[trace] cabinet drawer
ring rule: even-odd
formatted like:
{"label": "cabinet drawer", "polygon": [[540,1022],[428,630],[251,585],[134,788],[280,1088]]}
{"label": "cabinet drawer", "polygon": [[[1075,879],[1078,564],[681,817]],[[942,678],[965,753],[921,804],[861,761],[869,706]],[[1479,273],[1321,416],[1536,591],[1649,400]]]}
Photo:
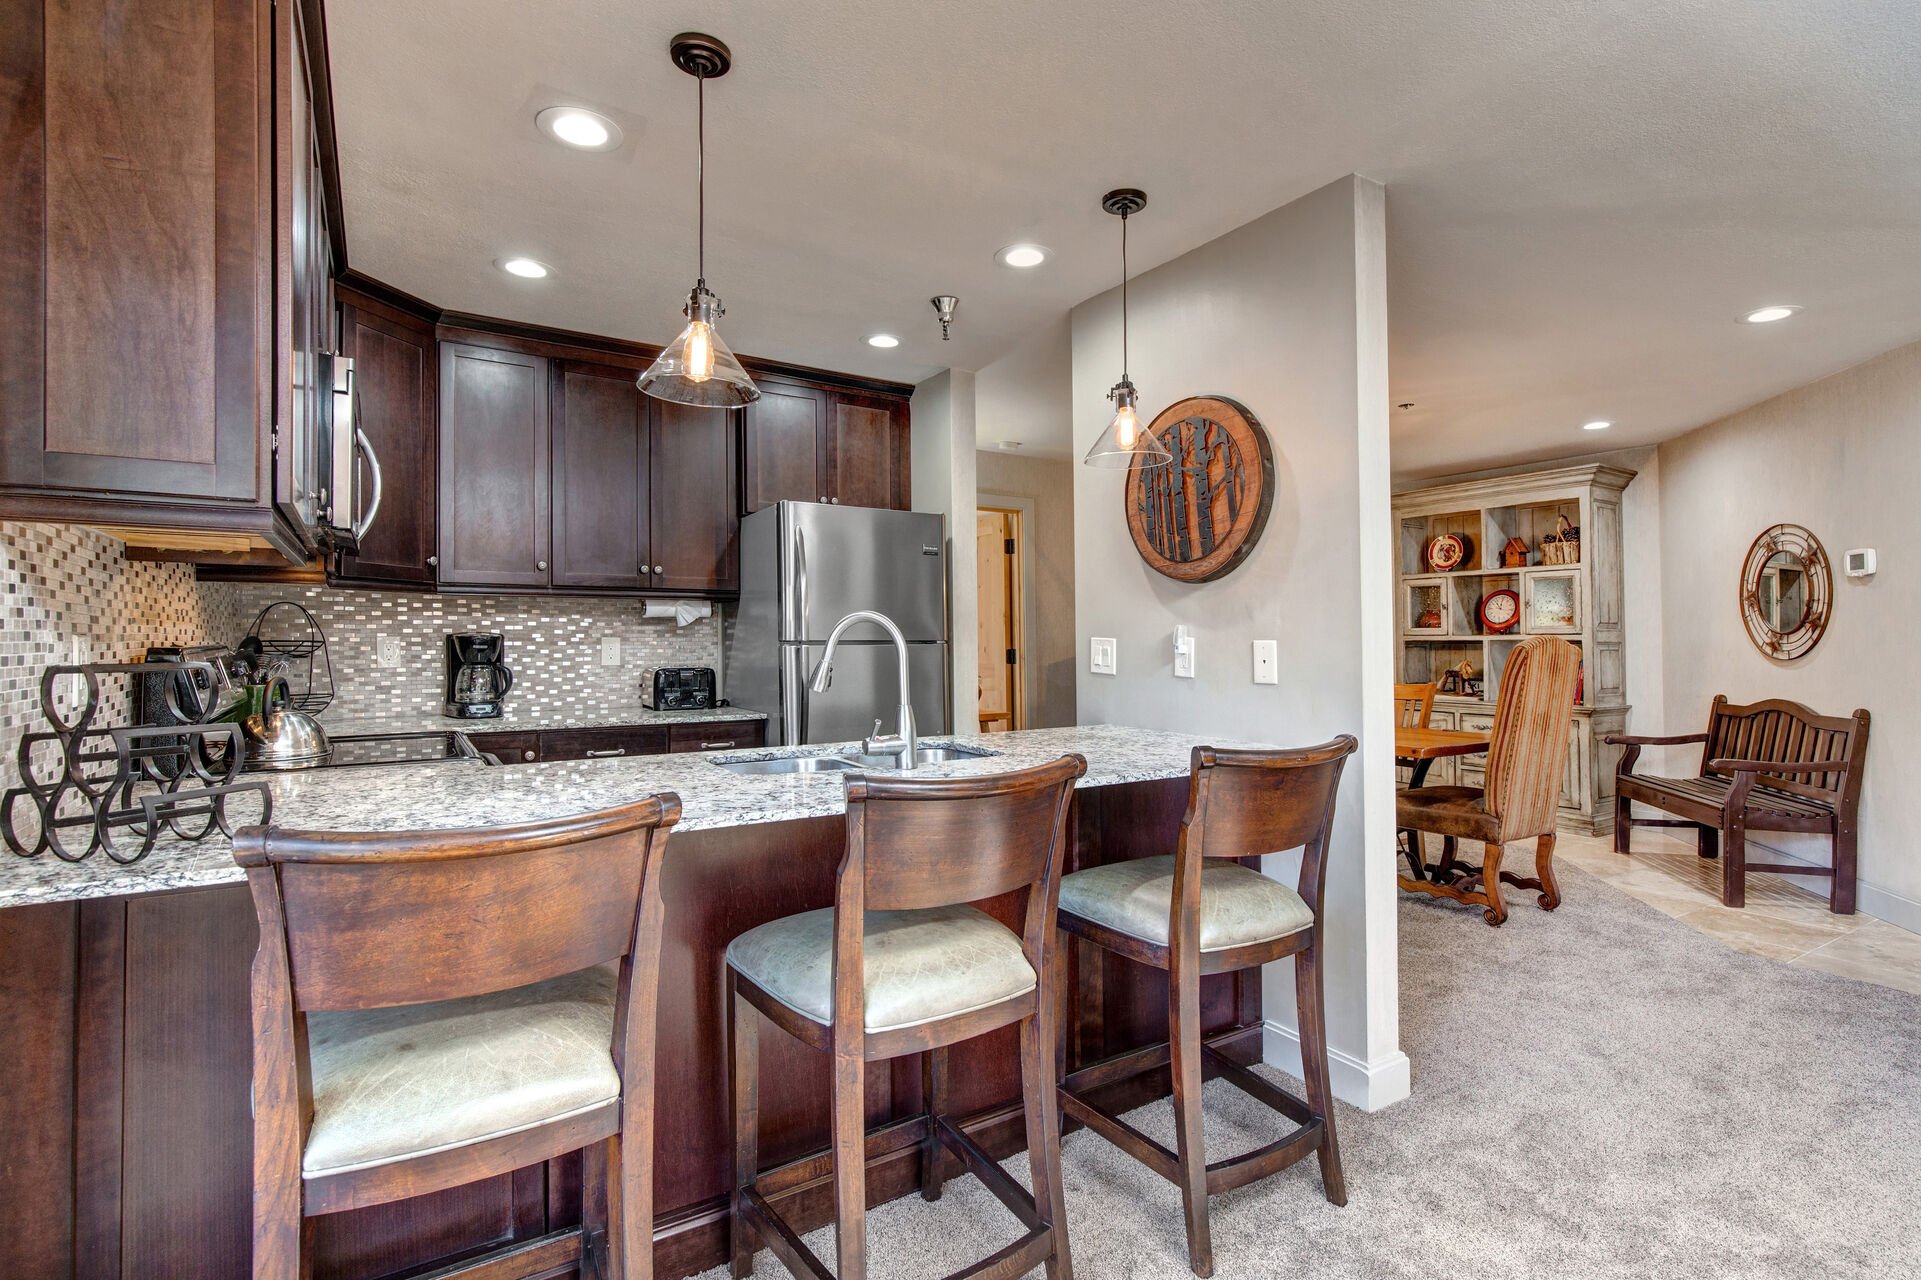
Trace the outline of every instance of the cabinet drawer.
{"label": "cabinet drawer", "polygon": [[621,726],[617,727],[554,731],[544,731],[539,735],[541,760],[549,761],[660,754],[668,751],[668,729],[660,726]]}
{"label": "cabinet drawer", "polygon": [[763,740],[763,721],[730,721],[672,725],[670,733],[670,751],[675,752],[693,752],[722,749],[759,747]]}
{"label": "cabinet drawer", "polygon": [[469,739],[478,751],[494,756],[503,765],[535,762],[540,758],[538,734],[532,732],[500,732],[496,733],[467,733]]}
{"label": "cabinet drawer", "polygon": [[1459,730],[1466,732],[1492,733],[1494,722],[1494,715],[1485,713],[1472,713],[1462,712],[1458,718]]}

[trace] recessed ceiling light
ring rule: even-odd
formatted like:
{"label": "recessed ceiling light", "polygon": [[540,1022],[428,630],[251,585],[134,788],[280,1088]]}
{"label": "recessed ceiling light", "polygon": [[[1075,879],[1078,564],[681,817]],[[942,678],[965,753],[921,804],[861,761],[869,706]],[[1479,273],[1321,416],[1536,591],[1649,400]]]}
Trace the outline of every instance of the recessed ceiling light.
{"label": "recessed ceiling light", "polygon": [[897,347],[900,342],[899,338],[893,335],[884,333],[877,333],[866,337],[867,344],[875,348],[888,349]]}
{"label": "recessed ceiling light", "polygon": [[1771,305],[1748,312],[1743,318],[1745,323],[1754,324],[1766,324],[1785,320],[1804,309],[1796,305]]}
{"label": "recessed ceiling light", "polygon": [[1004,451],[1017,451],[1022,448],[1024,442],[1012,439],[1003,439],[998,442],[998,447]]}
{"label": "recessed ceiling light", "polygon": [[572,148],[590,151],[606,151],[619,147],[623,136],[620,127],[609,118],[584,108],[556,106],[544,109],[537,114],[536,121],[539,128],[550,137]]}
{"label": "recessed ceiling light", "polygon": [[1046,250],[1040,246],[1031,244],[1015,244],[1003,248],[996,256],[997,261],[1006,266],[1018,269],[1029,269],[1041,265],[1046,259]]}
{"label": "recessed ceiling light", "polygon": [[498,265],[503,270],[515,276],[528,279],[541,279],[550,275],[550,269],[544,264],[534,259],[523,257],[514,257],[500,261]]}
{"label": "recessed ceiling light", "polygon": [[1583,424],[1583,430],[1590,431],[1596,431],[1608,429],[1614,424],[1609,420],[1592,420]]}

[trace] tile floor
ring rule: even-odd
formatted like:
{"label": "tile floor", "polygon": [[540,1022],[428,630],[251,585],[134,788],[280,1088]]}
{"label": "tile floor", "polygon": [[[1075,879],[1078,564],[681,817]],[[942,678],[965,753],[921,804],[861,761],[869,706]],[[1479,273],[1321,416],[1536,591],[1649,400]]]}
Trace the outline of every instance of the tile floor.
{"label": "tile floor", "polygon": [[1634,833],[1635,853],[1625,857],[1612,851],[1612,836],[1590,837],[1564,833],[1557,844],[1557,857],[1609,882],[1614,887],[1742,951],[1795,965],[1921,994],[1921,936],[1866,914],[1839,916],[1829,913],[1825,899],[1773,874],[1748,874],[1745,908],[1733,910],[1720,905],[1720,862],[1697,857],[1693,839],[1638,828]]}

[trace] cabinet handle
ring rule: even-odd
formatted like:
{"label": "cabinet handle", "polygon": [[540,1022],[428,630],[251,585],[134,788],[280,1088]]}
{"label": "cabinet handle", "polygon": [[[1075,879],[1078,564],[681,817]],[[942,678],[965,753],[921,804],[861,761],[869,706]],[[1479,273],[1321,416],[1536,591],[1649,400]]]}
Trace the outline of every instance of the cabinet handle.
{"label": "cabinet handle", "polygon": [[653,568],[653,572],[657,575],[664,574],[664,566],[656,564]]}
{"label": "cabinet handle", "polygon": [[829,498],[830,504],[839,505],[839,500],[837,496]]}
{"label": "cabinet handle", "polygon": [[426,561],[427,567],[437,567],[438,563],[438,555],[430,555]]}
{"label": "cabinet handle", "polygon": [[543,559],[537,561],[536,566],[538,571],[545,571],[548,567],[548,562]]}
{"label": "cabinet handle", "polygon": [[537,753],[531,749],[523,750],[522,756],[523,760],[531,762],[537,759]]}
{"label": "cabinet handle", "polygon": [[824,504],[829,502],[827,495],[820,495],[819,501]]}
{"label": "cabinet handle", "polygon": [[734,745],[731,740],[723,740],[721,741],[704,741],[700,743],[700,749],[705,750],[722,749],[730,747]]}
{"label": "cabinet handle", "polygon": [[588,750],[584,753],[587,758],[613,757],[624,756],[627,752],[623,746],[609,749]]}

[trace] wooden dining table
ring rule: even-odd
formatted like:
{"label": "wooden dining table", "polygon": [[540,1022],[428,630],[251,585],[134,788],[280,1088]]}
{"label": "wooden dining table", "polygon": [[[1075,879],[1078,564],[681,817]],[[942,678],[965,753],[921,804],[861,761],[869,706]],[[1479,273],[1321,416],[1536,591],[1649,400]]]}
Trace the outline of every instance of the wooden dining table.
{"label": "wooden dining table", "polygon": [[1488,751],[1491,738],[1489,733],[1425,728],[1397,727],[1395,733],[1395,755],[1397,764],[1410,765],[1413,771],[1409,784],[1410,788],[1422,786],[1434,761],[1441,758],[1479,754]]}

